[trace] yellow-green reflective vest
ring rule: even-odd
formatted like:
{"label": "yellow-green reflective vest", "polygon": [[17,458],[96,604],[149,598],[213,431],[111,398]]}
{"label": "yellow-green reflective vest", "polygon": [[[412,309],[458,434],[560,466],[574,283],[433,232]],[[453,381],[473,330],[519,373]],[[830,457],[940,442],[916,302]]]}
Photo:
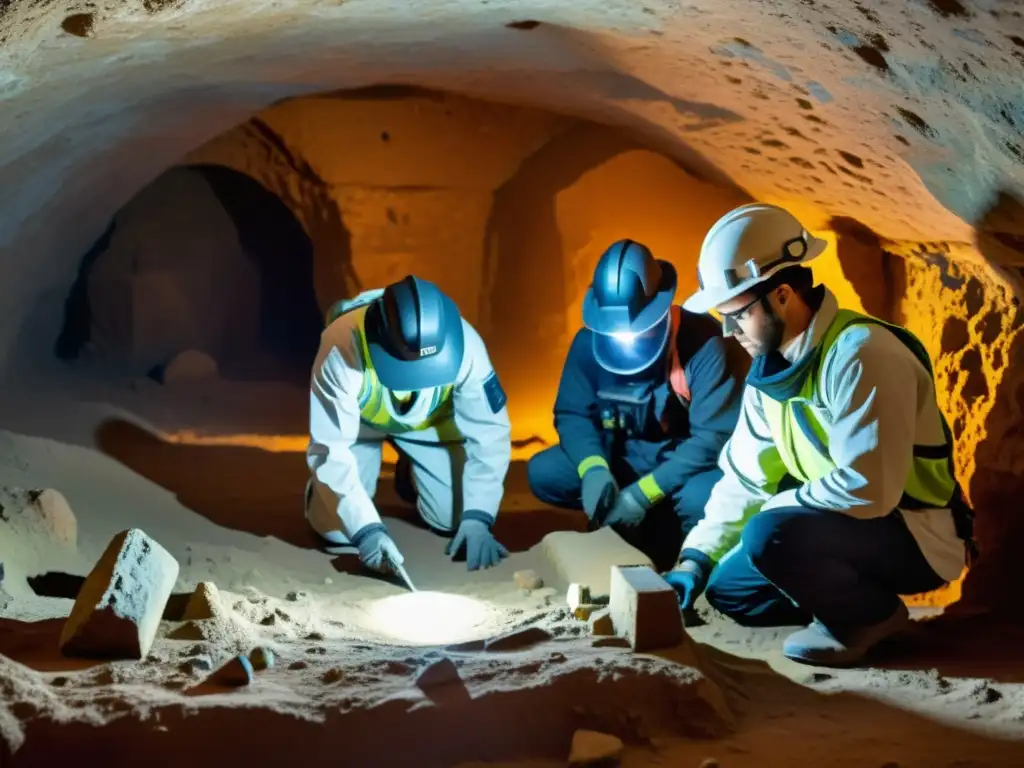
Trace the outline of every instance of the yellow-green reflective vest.
{"label": "yellow-green reflective vest", "polygon": [[[386,399],[391,395],[381,383],[374,369],[365,332],[365,304],[349,310],[364,309],[355,330],[358,345],[357,349],[363,369],[363,379],[358,398],[361,422],[387,434],[397,434],[422,430],[431,427],[438,427],[440,431],[454,433],[449,436],[455,440],[452,395],[455,388],[451,385],[433,389],[426,418],[418,423],[408,424],[397,421],[388,410]],[[329,309],[327,316],[328,325],[346,312],[341,308],[342,302],[338,302]]]}
{"label": "yellow-green reflective vest", "polygon": [[[822,362],[840,334],[853,325],[878,324],[892,331],[918,358],[934,378],[931,362],[927,352],[919,340],[908,330],[867,315],[840,309],[814,352],[814,360],[798,394],[786,401],[778,401],[763,393],[761,399],[764,412],[774,443],[789,474],[803,484],[817,480],[837,468],[829,454],[828,433],[816,415],[815,404],[822,403],[816,396]],[[940,412],[946,439],[943,445],[914,446],[914,457],[899,506],[903,509],[944,508],[949,506],[959,489],[954,475],[952,457],[953,439],[944,417]]]}

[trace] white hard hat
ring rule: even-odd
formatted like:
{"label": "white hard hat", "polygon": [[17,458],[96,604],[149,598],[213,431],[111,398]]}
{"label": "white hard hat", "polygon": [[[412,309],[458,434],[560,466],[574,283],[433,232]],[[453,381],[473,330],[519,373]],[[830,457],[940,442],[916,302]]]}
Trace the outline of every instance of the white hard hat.
{"label": "white hard hat", "polygon": [[684,303],[684,308],[692,312],[703,313],[750,290],[783,268],[804,264],[819,256],[827,246],[827,242],[811,235],[793,215],[781,207],[760,203],[752,203],[734,209],[719,219],[708,232],[702,244],[698,265],[699,290]]}

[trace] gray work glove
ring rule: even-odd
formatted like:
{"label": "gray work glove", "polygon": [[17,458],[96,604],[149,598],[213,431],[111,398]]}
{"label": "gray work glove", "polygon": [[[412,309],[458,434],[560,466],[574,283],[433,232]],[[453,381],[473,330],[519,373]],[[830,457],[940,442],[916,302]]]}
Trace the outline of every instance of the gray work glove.
{"label": "gray work glove", "polygon": [[583,510],[595,528],[604,524],[605,518],[612,507],[619,492],[618,486],[614,478],[608,469],[602,466],[595,466],[586,472],[582,479],[581,497]]}
{"label": "gray work glove", "polygon": [[491,517],[477,510],[468,510],[463,513],[461,524],[446,549],[446,554],[454,558],[464,546],[466,553],[467,570],[472,571],[494,567],[509,554],[507,549],[495,539],[490,530]]}
{"label": "gray work glove", "polygon": [[640,489],[636,482],[621,491],[617,496],[605,519],[605,525],[620,525],[628,527],[633,527],[641,523],[647,512],[649,503],[646,497]]}
{"label": "gray work glove", "polygon": [[365,567],[378,572],[388,574],[396,572],[394,566],[404,564],[404,558],[382,523],[374,523],[364,527],[351,537],[352,544],[358,548],[360,561]]}

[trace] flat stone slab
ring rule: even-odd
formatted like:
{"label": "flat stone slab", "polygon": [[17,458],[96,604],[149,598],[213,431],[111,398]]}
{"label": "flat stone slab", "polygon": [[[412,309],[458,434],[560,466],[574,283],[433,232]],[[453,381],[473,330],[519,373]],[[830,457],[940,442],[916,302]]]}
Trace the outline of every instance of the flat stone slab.
{"label": "flat stone slab", "polygon": [[636,565],[653,566],[652,561],[642,552],[629,544],[610,528],[605,527],[594,532],[556,531],[545,536],[541,543],[542,553],[552,568],[566,585],[574,583],[588,586],[593,600],[610,594],[612,565],[631,566]]}

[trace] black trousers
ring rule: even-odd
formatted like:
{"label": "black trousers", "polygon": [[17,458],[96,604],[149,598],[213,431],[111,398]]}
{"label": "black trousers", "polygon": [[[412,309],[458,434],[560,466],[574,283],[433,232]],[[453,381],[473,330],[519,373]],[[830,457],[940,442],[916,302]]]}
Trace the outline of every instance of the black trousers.
{"label": "black trousers", "polygon": [[946,582],[933,571],[897,510],[885,517],[861,520],[838,512],[796,507],[759,512],[750,519],[743,530],[740,543],[718,563],[709,580],[705,596],[714,608],[746,626],[773,626],[806,625],[815,617],[829,627],[866,626],[885,620],[899,607],[900,595],[912,595],[937,589]]}
{"label": "black trousers", "polygon": [[[646,554],[660,570],[667,570],[676,564],[684,536],[704,515],[704,510],[712,488],[723,475],[715,466],[689,479],[680,489],[650,510],[640,525],[633,528],[616,526],[615,530],[628,542]],[[532,456],[527,468],[531,491],[542,501],[555,506],[572,509],[582,509],[581,491],[582,483],[575,466],[560,446],[554,446]],[[652,450],[640,441],[626,441],[622,453],[613,456],[610,465],[611,472],[621,487],[631,484],[654,469]]]}

